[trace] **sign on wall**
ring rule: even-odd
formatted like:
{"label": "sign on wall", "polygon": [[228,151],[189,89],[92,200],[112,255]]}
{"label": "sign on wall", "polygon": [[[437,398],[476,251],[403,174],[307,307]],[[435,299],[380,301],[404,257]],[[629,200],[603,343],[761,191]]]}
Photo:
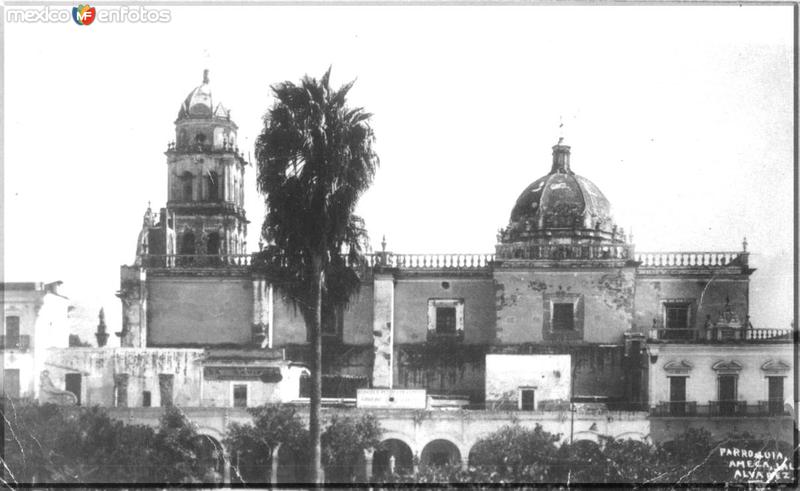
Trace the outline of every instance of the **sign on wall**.
{"label": "sign on wall", "polygon": [[276,383],[282,380],[282,376],[278,367],[258,367],[236,366],[227,366],[225,367],[204,367],[204,378],[207,380],[235,380],[239,381],[250,380],[259,380],[266,383]]}

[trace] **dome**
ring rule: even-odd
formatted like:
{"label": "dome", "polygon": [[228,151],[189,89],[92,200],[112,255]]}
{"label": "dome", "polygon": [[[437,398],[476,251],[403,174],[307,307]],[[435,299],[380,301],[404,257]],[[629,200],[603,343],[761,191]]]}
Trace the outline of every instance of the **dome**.
{"label": "dome", "polygon": [[611,215],[610,203],[596,185],[587,179],[574,173],[570,168],[570,149],[561,139],[553,148],[553,162],[551,170],[548,174],[536,180],[521,193],[511,213],[509,226],[502,234],[501,242],[525,241],[538,238],[575,238],[575,236],[597,239],[616,239],[617,230]]}
{"label": "dome", "polygon": [[211,89],[209,83],[209,71],[204,69],[203,78],[203,83],[191,91],[184,101],[179,111],[178,119],[193,118],[204,118],[219,117],[229,119],[230,115],[228,110],[221,104],[213,105],[213,99]]}

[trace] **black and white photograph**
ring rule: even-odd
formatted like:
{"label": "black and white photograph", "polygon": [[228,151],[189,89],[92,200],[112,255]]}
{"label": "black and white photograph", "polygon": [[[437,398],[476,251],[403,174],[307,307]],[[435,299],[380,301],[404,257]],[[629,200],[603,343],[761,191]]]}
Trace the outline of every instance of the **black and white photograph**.
{"label": "black and white photograph", "polygon": [[798,486],[797,215],[798,5],[787,2],[719,3],[319,1],[7,1],[3,7],[1,286],[3,322],[0,344],[3,429],[2,488],[400,488],[530,486],[544,489]]}

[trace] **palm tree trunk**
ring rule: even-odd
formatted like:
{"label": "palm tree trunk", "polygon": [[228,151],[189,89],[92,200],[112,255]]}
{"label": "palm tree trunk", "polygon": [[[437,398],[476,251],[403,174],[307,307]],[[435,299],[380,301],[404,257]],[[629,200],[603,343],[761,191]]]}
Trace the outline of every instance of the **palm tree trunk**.
{"label": "palm tree trunk", "polygon": [[314,320],[312,328],[312,358],[311,362],[312,374],[312,384],[310,402],[309,427],[312,449],[312,460],[311,464],[312,470],[312,483],[324,484],[321,456],[321,395],[322,373],[322,344],[321,327],[322,297],[323,285],[325,281],[321,258],[314,258],[315,273],[317,277]]}

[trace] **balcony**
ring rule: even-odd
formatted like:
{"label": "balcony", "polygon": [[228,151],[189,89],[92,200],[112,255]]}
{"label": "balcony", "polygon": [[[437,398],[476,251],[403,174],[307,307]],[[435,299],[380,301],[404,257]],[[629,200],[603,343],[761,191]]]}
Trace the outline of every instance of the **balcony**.
{"label": "balcony", "polygon": [[624,260],[633,259],[633,246],[628,244],[607,244],[599,245],[577,244],[555,244],[548,242],[537,243],[533,242],[523,243],[500,244],[496,246],[497,257],[505,259],[542,260],[568,261],[573,260]]}
{"label": "balcony", "polygon": [[6,336],[0,336],[0,348],[6,350],[28,350],[30,347],[30,335],[20,335],[12,337]]}
{"label": "balcony", "polygon": [[657,327],[650,330],[650,341],[660,341],[674,343],[744,343],[748,344],[755,343],[781,343],[792,342],[795,332],[791,329],[767,329],[745,328],[711,328],[707,329],[683,328],[669,328]]}
{"label": "balcony", "polygon": [[750,404],[746,401],[738,400],[723,400],[709,401],[707,405],[698,405],[696,401],[662,401],[650,409],[650,416],[655,417],[762,417],[787,416],[791,414],[785,408],[783,399],[777,400],[758,401],[754,404]]}
{"label": "balcony", "polygon": [[249,254],[234,254],[202,255],[198,254],[192,255],[173,254],[163,255],[148,254],[142,256],[142,264],[144,267],[173,269],[174,268],[203,268],[226,267],[249,267],[252,263],[252,256]]}
{"label": "balcony", "polygon": [[708,412],[710,416],[743,416],[747,415],[747,401],[731,400],[719,400],[717,401],[709,401],[709,410]]}
{"label": "balcony", "polygon": [[791,414],[786,410],[783,399],[772,399],[764,401],[758,401],[758,405],[759,413],[764,416],[779,416]]}

